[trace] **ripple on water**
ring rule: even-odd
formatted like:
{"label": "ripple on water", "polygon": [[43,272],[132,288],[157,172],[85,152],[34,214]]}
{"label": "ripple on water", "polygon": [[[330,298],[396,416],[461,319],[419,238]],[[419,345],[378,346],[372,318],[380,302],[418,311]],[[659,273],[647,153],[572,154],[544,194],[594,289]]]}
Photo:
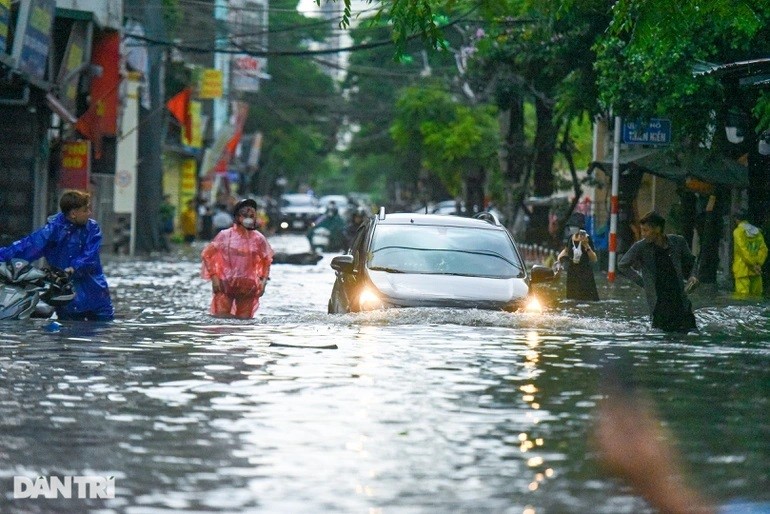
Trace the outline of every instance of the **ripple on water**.
{"label": "ripple on water", "polygon": [[[699,483],[709,483],[715,496],[755,496],[757,477],[768,477],[766,428],[769,310],[762,302],[735,302],[725,296],[693,296],[700,333],[676,337],[650,329],[641,290],[621,281],[615,287],[600,282],[601,303],[563,301],[563,283],[537,289],[545,312],[522,313],[445,309],[403,309],[347,315],[326,315],[326,304],[334,278],[328,253],[317,266],[274,265],[270,286],[255,320],[218,319],[207,314],[211,286],[199,277],[201,243],[178,254],[154,259],[104,262],[120,318],[112,324],[63,323],[57,332],[46,331],[42,322],[2,325],[0,366],[0,477],[7,478],[22,468],[32,474],[59,469],[120,472],[118,499],[97,507],[118,512],[235,511],[274,512],[360,512],[379,509],[412,512],[523,512],[528,505],[536,512],[643,512],[643,507],[597,472],[585,442],[597,398],[598,357],[625,350],[633,357],[632,376],[659,404],[673,433],[689,435],[680,441]],[[303,236],[273,240],[284,249],[307,244]]]}

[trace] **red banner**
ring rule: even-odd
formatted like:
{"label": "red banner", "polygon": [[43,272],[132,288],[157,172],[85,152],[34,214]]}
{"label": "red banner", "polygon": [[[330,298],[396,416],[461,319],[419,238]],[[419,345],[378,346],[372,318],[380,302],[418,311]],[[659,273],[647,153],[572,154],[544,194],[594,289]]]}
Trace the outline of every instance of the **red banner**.
{"label": "red banner", "polygon": [[116,32],[108,32],[94,38],[91,63],[102,68],[101,76],[92,77],[90,91],[90,103],[88,109],[78,120],[76,127],[79,132],[93,142],[95,158],[99,159],[101,155],[102,136],[117,136],[117,111],[118,113],[120,75],[119,71],[120,53],[120,34]]}

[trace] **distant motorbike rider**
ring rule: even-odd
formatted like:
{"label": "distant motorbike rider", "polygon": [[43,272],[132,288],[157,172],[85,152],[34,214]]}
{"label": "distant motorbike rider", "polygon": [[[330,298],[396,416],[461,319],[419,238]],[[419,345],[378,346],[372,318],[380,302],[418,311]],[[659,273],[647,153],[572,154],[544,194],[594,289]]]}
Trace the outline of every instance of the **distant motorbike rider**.
{"label": "distant motorbike rider", "polygon": [[307,232],[307,236],[312,248],[316,248],[314,237],[317,231],[324,229],[328,231],[328,238],[324,238],[323,251],[337,251],[343,249],[344,243],[343,233],[345,225],[345,222],[339,214],[338,208],[334,202],[330,202],[329,206],[324,214],[317,219],[313,227]]}
{"label": "distant motorbike rider", "polygon": [[257,229],[256,215],[257,205],[253,199],[245,199],[238,202],[233,209],[234,222],[231,228],[220,231],[211,243],[206,246],[202,252],[202,278],[211,280],[213,296],[210,311],[214,316],[234,316],[238,318],[252,318],[258,308],[260,297],[264,294],[274,253],[266,239]]}
{"label": "distant motorbike rider", "polygon": [[63,193],[59,201],[60,213],[50,217],[46,225],[40,229],[4,248],[0,248],[0,261],[6,261],[17,257],[31,262],[44,257],[49,265],[62,269],[71,275],[76,297],[67,304],[56,308],[58,319],[93,320],[113,320],[114,313],[107,282],[103,272],[99,254],[102,238],[102,233],[96,221],[89,218],[91,213],[90,194],[82,191],[70,190]]}

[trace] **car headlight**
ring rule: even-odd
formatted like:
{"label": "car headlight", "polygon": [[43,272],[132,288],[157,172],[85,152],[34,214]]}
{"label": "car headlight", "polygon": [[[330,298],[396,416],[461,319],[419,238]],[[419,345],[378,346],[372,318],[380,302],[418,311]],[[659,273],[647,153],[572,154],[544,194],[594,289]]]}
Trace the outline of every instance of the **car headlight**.
{"label": "car headlight", "polygon": [[283,229],[287,229],[289,225],[288,223],[284,221],[285,222],[281,222],[280,227]]}
{"label": "car headlight", "polygon": [[384,307],[383,301],[377,293],[372,289],[368,287],[364,287],[360,292],[358,297],[359,303],[359,308],[362,310],[371,310],[380,309]]}
{"label": "car headlight", "polygon": [[530,296],[524,306],[524,312],[528,313],[539,314],[543,312],[543,307],[541,303],[536,296]]}

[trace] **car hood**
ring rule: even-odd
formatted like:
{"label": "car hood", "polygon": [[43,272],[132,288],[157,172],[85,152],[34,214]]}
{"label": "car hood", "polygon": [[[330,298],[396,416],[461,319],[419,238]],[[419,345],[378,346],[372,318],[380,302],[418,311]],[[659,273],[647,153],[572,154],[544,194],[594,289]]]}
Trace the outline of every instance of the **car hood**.
{"label": "car hood", "polygon": [[504,279],[431,274],[392,273],[369,270],[368,274],[373,285],[386,297],[388,302],[396,306],[452,306],[485,308],[506,306],[523,301],[528,296],[529,287],[523,278],[512,278]]}

